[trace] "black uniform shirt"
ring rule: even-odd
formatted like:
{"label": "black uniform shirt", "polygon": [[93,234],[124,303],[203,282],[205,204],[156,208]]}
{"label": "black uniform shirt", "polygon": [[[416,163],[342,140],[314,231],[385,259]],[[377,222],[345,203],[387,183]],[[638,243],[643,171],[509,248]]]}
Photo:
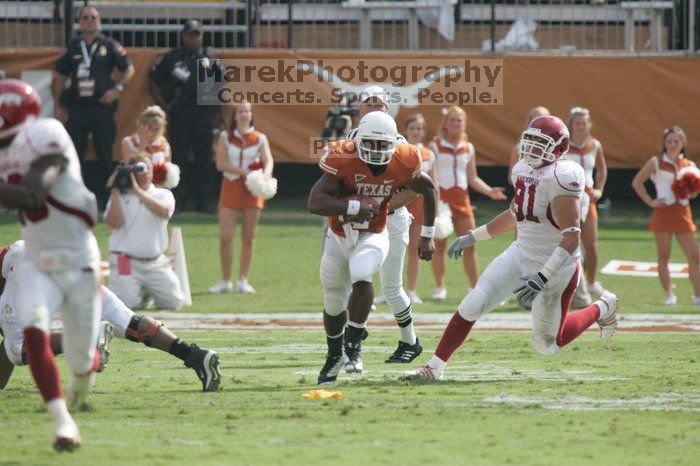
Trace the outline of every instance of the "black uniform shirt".
{"label": "black uniform shirt", "polygon": [[172,50],[159,57],[152,68],[151,77],[161,90],[164,98],[168,101],[175,99],[175,104],[188,103],[192,104],[196,103],[197,93],[198,66],[212,70],[219,70],[220,66],[216,58],[208,47],[199,49],[193,53],[189,52],[184,46]]}
{"label": "black uniform shirt", "polygon": [[[126,52],[119,42],[100,33],[92,44],[87,44],[81,36],[70,40],[67,45],[66,51],[59,59],[56,65],[57,72],[71,79],[71,84],[64,96],[68,101],[76,101],[93,102],[99,100],[104,93],[115,86],[115,82],[112,77],[114,67],[124,72],[131,64]],[[80,96],[80,83],[84,80],[94,80],[94,90],[91,96]]]}

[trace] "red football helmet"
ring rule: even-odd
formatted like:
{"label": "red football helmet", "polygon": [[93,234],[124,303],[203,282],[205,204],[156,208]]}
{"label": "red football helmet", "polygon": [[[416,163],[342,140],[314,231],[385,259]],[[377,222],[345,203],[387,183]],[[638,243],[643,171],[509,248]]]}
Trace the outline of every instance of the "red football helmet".
{"label": "red football helmet", "polygon": [[569,146],[569,132],[567,127],[560,118],[553,116],[541,116],[532,120],[529,124],[527,129],[523,132],[520,143],[520,159],[532,167],[535,168],[550,164],[568,152]]}
{"label": "red football helmet", "polygon": [[38,94],[33,87],[23,81],[12,79],[0,80],[0,142],[4,142],[10,139],[18,132],[25,122],[40,115],[41,111],[41,102]]}

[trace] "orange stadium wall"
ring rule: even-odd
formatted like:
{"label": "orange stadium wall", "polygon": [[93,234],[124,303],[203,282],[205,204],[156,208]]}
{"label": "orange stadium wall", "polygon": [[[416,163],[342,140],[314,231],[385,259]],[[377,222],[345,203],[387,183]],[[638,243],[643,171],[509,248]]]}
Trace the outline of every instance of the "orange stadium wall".
{"label": "orange stadium wall", "polygon": [[[564,118],[569,108],[578,105],[589,107],[594,124],[593,133],[603,143],[609,166],[615,168],[632,168],[641,166],[660,146],[662,131],[665,127],[676,124],[684,128],[689,138],[689,157],[697,160],[700,131],[700,59],[687,57],[584,57],[508,56],[495,58],[503,59],[503,105],[467,106],[469,138],[476,145],[478,165],[483,166],[506,166],[511,149],[521,132],[527,110],[536,105],[543,105]],[[309,155],[309,137],[320,135],[328,106],[287,106],[259,105],[254,108],[256,128],[268,134],[275,158],[278,162],[315,163]],[[129,53],[137,73],[122,97],[117,115],[118,137],[115,143],[115,158],[118,153],[118,142],[122,137],[135,129],[134,119],[144,107],[153,103],[147,87],[149,69],[161,51],[150,49],[129,49]],[[19,77],[23,71],[52,70],[60,53],[61,49],[1,49],[0,54],[0,69],[4,69],[9,77]],[[359,57],[353,53],[326,53],[300,54],[278,50],[248,51],[218,51],[219,58],[241,60],[264,58],[309,59],[347,59],[350,65]],[[428,105],[417,108],[401,108],[397,118],[400,127],[406,117],[417,111],[424,113],[432,135],[441,115],[441,106]],[[389,56],[385,54],[362,55],[362,58],[380,58],[405,59],[407,64],[416,59],[431,59],[431,55],[402,53]],[[490,57],[478,56],[472,58],[481,59]],[[450,56],[459,59],[470,58]]]}

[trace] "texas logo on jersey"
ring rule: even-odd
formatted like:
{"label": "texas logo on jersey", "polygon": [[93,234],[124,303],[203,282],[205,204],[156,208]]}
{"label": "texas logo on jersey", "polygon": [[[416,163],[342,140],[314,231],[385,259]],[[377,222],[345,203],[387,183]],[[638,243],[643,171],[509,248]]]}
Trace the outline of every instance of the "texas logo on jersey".
{"label": "texas logo on jersey", "polygon": [[[355,194],[373,198],[380,203],[381,209],[380,214],[374,217],[368,222],[353,227],[360,231],[370,231],[376,233],[382,232],[386,225],[389,201],[400,187],[404,186],[419,176],[421,172],[421,158],[418,150],[415,146],[408,144],[398,144],[390,162],[382,173],[375,176],[365,162],[360,159],[354,141],[345,140],[331,143],[327,146],[325,155],[321,159],[319,163],[320,168],[327,174],[338,178],[342,185],[340,196]],[[340,236],[345,236],[342,220],[336,217],[329,217],[329,223],[333,232]]]}

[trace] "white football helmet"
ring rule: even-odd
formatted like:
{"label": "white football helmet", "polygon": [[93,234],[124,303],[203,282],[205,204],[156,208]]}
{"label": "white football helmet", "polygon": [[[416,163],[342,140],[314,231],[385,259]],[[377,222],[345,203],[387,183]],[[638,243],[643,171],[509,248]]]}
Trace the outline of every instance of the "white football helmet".
{"label": "white football helmet", "polygon": [[1,269],[2,277],[6,279],[15,271],[18,264],[25,257],[25,244],[24,240],[18,240],[10,246],[10,248],[5,255],[2,261]]}
{"label": "white football helmet", "polygon": [[368,164],[375,165],[386,165],[390,163],[392,156],[396,149],[398,138],[398,132],[396,123],[392,117],[386,113],[381,111],[375,111],[369,113],[362,118],[359,124],[355,139],[360,159]]}

